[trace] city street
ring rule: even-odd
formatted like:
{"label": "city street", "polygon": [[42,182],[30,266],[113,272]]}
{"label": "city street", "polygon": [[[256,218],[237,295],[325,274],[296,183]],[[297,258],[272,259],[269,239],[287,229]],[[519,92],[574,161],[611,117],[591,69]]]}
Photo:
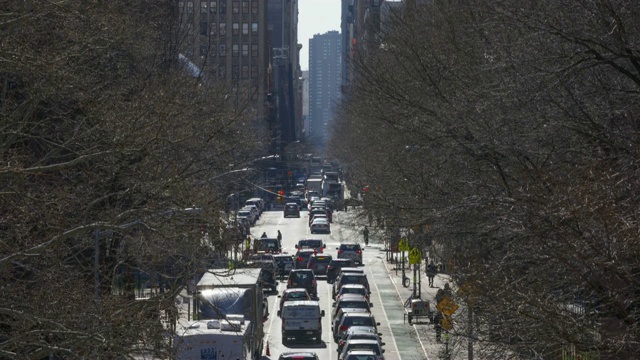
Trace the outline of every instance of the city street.
{"label": "city street", "polygon": [[[404,324],[404,292],[398,288],[400,284],[389,271],[389,267],[385,263],[385,255],[380,245],[374,243],[363,251],[364,268],[369,280],[371,288],[372,313],[380,324],[379,332],[383,334],[383,340],[386,344],[384,356],[386,360],[436,359],[437,348],[433,352],[425,348],[425,337],[433,336],[433,326],[429,324],[413,325]],[[353,222],[353,213],[338,212],[334,213],[334,221],[331,234],[310,234],[307,224],[307,212],[303,211],[300,218],[284,218],[281,211],[264,212],[256,226],[251,229],[252,236],[259,237],[263,232],[275,237],[279,229],[283,235],[283,251],[292,254],[296,252],[295,245],[301,238],[313,238],[322,239],[326,245],[325,253],[336,256],[336,247],[342,242],[358,241],[362,243],[362,237]],[[318,283],[318,291],[321,308],[327,313],[322,322],[323,330],[323,343],[319,345],[304,343],[288,346],[282,345],[280,329],[281,321],[276,315],[279,298],[275,295],[269,296],[270,317],[265,325],[266,334],[265,338],[269,345],[271,359],[276,359],[282,353],[286,352],[304,350],[316,352],[321,359],[337,359],[337,346],[332,340],[330,319],[332,299],[331,294],[331,286],[321,277]],[[279,293],[286,288],[286,280],[278,286]]]}

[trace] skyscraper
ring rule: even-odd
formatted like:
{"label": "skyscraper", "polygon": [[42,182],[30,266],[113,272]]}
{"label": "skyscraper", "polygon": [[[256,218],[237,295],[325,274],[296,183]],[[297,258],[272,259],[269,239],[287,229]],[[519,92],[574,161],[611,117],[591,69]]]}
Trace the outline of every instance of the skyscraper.
{"label": "skyscraper", "polygon": [[340,98],[341,72],[341,37],[339,31],[330,31],[324,34],[316,34],[309,42],[309,136],[312,140],[322,143],[326,140],[328,128],[332,120],[335,108]]}

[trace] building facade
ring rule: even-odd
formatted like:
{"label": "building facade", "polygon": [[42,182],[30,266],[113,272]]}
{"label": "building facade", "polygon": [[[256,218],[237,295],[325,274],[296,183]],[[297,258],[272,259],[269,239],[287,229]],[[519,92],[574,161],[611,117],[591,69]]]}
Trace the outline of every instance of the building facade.
{"label": "building facade", "polygon": [[327,138],[329,127],[333,117],[335,108],[340,98],[342,46],[341,37],[339,31],[330,31],[324,34],[316,34],[313,38],[309,40],[309,133],[308,137],[316,142],[323,143]]}

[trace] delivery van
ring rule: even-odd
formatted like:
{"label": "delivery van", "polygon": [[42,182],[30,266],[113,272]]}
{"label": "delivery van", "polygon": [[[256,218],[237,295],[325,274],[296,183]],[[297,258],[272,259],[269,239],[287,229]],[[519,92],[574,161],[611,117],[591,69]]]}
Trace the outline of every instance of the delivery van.
{"label": "delivery van", "polygon": [[325,315],[325,311],[320,309],[320,305],[318,301],[304,300],[298,300],[285,302],[282,309],[278,313],[282,320],[282,343],[286,345],[289,341],[304,340],[312,340],[317,344],[322,344],[322,319]]}

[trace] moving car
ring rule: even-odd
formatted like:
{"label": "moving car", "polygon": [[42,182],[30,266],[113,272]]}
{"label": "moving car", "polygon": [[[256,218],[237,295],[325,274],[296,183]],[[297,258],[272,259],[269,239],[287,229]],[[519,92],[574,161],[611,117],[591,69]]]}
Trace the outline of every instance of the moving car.
{"label": "moving car", "polygon": [[294,262],[293,257],[289,254],[285,254],[281,253],[279,254],[275,254],[274,257],[276,263],[277,271],[277,275],[288,275],[290,271],[294,268]]}
{"label": "moving car", "polygon": [[295,246],[295,248],[299,250],[302,249],[313,249],[317,251],[318,253],[322,253],[325,251],[323,251],[326,246],[321,239],[302,239],[298,241],[298,242]]}
{"label": "moving car", "polygon": [[369,350],[352,350],[347,353],[347,356],[340,360],[380,360],[380,359],[376,353],[376,352]]}
{"label": "moving car", "polygon": [[346,331],[338,341],[337,351],[339,355],[341,353],[346,343],[351,340],[374,340],[379,342],[380,346],[384,346],[385,344],[381,339],[380,334],[376,333],[374,328],[370,327],[352,326]]}
{"label": "moving car", "polygon": [[332,259],[330,263],[328,264],[327,269],[327,283],[332,284],[335,280],[339,274],[340,269],[344,267],[352,267],[356,264],[350,259]]}
{"label": "moving car", "polygon": [[370,293],[370,288],[368,280],[366,274],[359,273],[355,273],[341,272],[340,277],[336,281],[333,286],[332,295],[333,299],[335,299],[342,286],[346,284],[359,284],[364,285],[368,292]]}
{"label": "moving car", "polygon": [[317,299],[317,282],[314,274],[312,270],[308,269],[293,269],[289,274],[287,285],[287,289],[292,288],[305,288],[309,294],[312,298]]}
{"label": "moving car", "polygon": [[364,297],[360,295],[352,294],[346,294],[337,299],[332,305],[333,309],[332,316],[332,321],[339,320],[335,317],[337,317],[339,311],[344,308],[357,308],[364,309],[370,313],[370,304],[368,300]]}
{"label": "moving car", "polygon": [[[351,326],[367,326],[374,327],[377,333],[377,327],[381,324],[375,321],[375,317],[371,313],[357,312],[352,313],[348,313],[344,314],[340,323],[334,326],[334,341],[337,342],[342,337],[343,333],[347,331]],[[346,349],[348,345],[344,347]]]}
{"label": "moving car", "polygon": [[315,218],[312,222],[310,227],[310,231],[312,234],[317,233],[325,233],[329,234],[331,233],[330,224],[328,220],[326,219],[319,218]]}
{"label": "moving car", "polygon": [[282,320],[282,341],[284,345],[291,340],[298,340],[303,339],[308,340],[313,339],[316,344],[322,343],[322,319],[325,315],[325,311],[320,309],[319,301],[300,300],[285,302],[282,309],[278,311],[278,315]]}
{"label": "moving car", "polygon": [[316,254],[311,255],[307,264],[307,268],[313,270],[316,275],[326,275],[328,266],[332,259],[332,256],[327,254],[322,253]]}
{"label": "moving car", "polygon": [[346,284],[341,287],[336,296],[336,299],[339,299],[342,295],[349,294],[353,294],[362,296],[370,302],[370,294],[369,292],[364,285],[360,284]]}
{"label": "moving car", "polygon": [[283,353],[279,356],[278,360],[319,360],[318,355],[314,352],[306,352],[300,351],[298,352],[289,352]]}
{"label": "moving car", "polygon": [[354,261],[354,262],[358,264],[362,264],[362,252],[363,250],[359,243],[342,243],[339,247],[335,248],[338,250],[337,257],[340,258],[350,259]]}
{"label": "moving car", "polygon": [[297,269],[305,269],[307,265],[309,257],[317,252],[313,249],[299,249],[296,254],[294,258],[294,268]]}
{"label": "moving car", "polygon": [[282,294],[277,296],[280,298],[279,309],[282,310],[284,303],[288,301],[303,300],[312,300],[311,297],[305,288],[289,288],[284,290],[283,290]]}
{"label": "moving car", "polygon": [[281,252],[281,242],[276,238],[255,238],[254,241],[254,252],[262,252],[276,254]]}
{"label": "moving car", "polygon": [[294,203],[287,203],[284,208],[283,212],[283,216],[286,218],[290,216],[300,218],[300,208],[298,204]]}

